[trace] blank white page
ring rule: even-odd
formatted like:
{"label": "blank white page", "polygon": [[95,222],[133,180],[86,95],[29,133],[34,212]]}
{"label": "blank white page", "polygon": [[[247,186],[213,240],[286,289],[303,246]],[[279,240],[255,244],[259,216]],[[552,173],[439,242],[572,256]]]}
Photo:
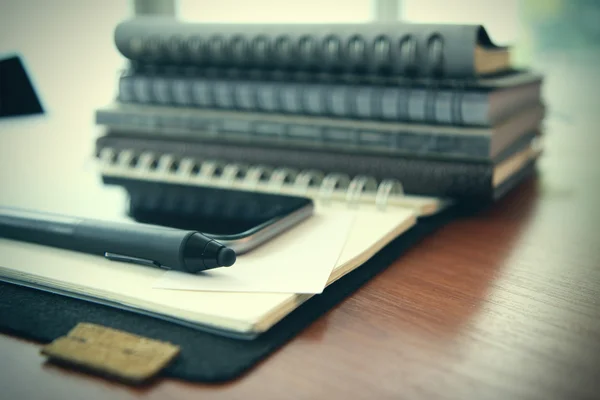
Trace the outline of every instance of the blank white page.
{"label": "blank white page", "polygon": [[346,211],[325,213],[316,211],[310,218],[250,252],[239,256],[235,264],[231,267],[208,270],[195,275],[174,271],[165,272],[164,276],[154,284],[154,288],[207,291],[245,292],[300,293],[318,294],[322,292],[344,246],[355,217],[354,213]]}

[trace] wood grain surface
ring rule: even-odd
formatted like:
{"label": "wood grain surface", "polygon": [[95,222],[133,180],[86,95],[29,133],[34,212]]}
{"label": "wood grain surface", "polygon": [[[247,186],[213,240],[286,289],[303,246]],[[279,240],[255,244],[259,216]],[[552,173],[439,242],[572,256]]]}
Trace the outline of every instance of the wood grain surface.
{"label": "wood grain surface", "polygon": [[489,210],[455,221],[421,242],[373,280],[239,380],[223,385],[194,385],[165,379],[148,388],[136,389],[45,364],[37,344],[0,334],[0,399],[63,399],[67,398],[104,399],[318,399],[323,398],[378,399],[600,399],[600,162],[597,157],[600,146],[598,53],[572,57],[556,55],[538,59],[536,66],[547,74],[544,96],[549,107],[545,133],[547,146],[536,178],[530,179]]}
{"label": "wood grain surface", "polygon": [[165,380],[149,388],[138,390],[44,364],[37,345],[0,335],[0,350],[5,368],[1,378],[6,398],[62,398],[77,395],[90,399],[125,399],[139,397],[184,399],[197,397],[237,399],[258,398],[271,399],[294,398],[310,399],[334,396],[341,398],[384,398],[563,399],[596,398],[600,390],[600,328],[598,321],[600,290],[600,258],[597,223],[591,223],[589,211],[566,192],[543,187],[542,177],[527,183],[491,210],[480,215],[453,223],[421,243],[354,295],[315,323],[302,334],[239,380],[225,385],[204,386]]}

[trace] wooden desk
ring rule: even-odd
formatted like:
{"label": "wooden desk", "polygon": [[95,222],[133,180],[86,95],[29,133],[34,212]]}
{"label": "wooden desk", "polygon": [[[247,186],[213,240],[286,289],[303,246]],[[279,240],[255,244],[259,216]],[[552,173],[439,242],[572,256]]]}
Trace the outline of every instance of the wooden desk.
{"label": "wooden desk", "polygon": [[50,398],[125,399],[134,397],[207,398],[247,399],[324,398],[331,396],[353,398],[460,398],[489,399],[528,398],[553,399],[592,398],[600,393],[600,264],[599,161],[592,161],[592,150],[599,148],[587,120],[566,123],[561,130],[548,132],[548,150],[541,164],[539,177],[526,183],[490,210],[475,217],[456,221],[425,240],[350,298],[240,380],[226,385],[202,386],[166,381],[148,390],[135,390],[45,365],[36,345],[12,337],[0,336],[0,349],[4,368],[0,380],[6,398]]}
{"label": "wooden desk", "polygon": [[134,389],[44,364],[38,345],[0,334],[0,358],[2,366],[0,397],[8,399],[62,399],[66,398],[105,399],[155,398],[298,399],[342,398],[389,399],[588,399],[600,397],[600,162],[596,157],[600,147],[598,86],[597,55],[576,61],[560,56],[538,62],[547,75],[546,96],[549,106],[546,153],[540,164],[539,178],[528,181],[486,213],[454,222],[420,243],[396,263],[244,377],[227,385],[207,386],[165,380],[148,389]]}

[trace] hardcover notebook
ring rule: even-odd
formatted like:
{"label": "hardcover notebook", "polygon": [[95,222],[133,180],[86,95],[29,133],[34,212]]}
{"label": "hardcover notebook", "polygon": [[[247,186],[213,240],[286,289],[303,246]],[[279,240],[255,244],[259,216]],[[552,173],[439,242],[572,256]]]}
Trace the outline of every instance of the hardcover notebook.
{"label": "hardcover notebook", "polygon": [[105,126],[112,135],[145,138],[153,138],[220,143],[236,143],[240,145],[261,146],[288,150],[296,148],[302,149],[390,156],[398,155],[485,160],[496,159],[516,141],[538,129],[545,113],[545,107],[538,102],[522,108],[512,116],[492,127],[468,127],[365,120],[337,119],[279,114],[197,109],[188,107],[175,107],[155,105],[123,104],[118,103],[96,111],[96,123]]}
{"label": "hardcover notebook", "polygon": [[530,71],[512,71],[498,75],[459,80],[453,79],[428,79],[384,78],[367,80],[343,75],[308,75],[274,72],[257,75],[243,70],[225,70],[213,68],[179,67],[163,67],[150,65],[136,68],[128,68],[119,78],[117,101],[121,103],[159,105],[166,106],[312,116],[346,119],[435,124],[446,124],[460,126],[495,126],[517,112],[540,102],[541,76]]}
{"label": "hardcover notebook", "polygon": [[507,48],[494,45],[481,25],[390,23],[346,24],[215,24],[183,22],[172,18],[156,17],[138,17],[119,24],[115,31],[115,42],[118,50],[127,58],[133,61],[149,64],[206,66],[222,68],[252,68],[260,70],[291,70],[382,75],[419,76],[463,78],[505,71],[510,67],[510,55]]}
{"label": "hardcover notebook", "polygon": [[[148,315],[198,329],[238,338],[252,338],[267,330],[309,298],[311,294],[180,290],[159,289],[161,279],[170,273],[160,269],[108,261],[101,257],[0,238],[0,280],[100,303]],[[322,201],[316,203],[315,215],[304,224],[318,223],[322,231],[340,238],[341,251],[336,261],[318,266],[329,273],[327,286],[360,266],[386,245],[412,227],[416,221],[416,215],[413,210],[387,204],[385,194],[381,194],[377,203],[355,205]],[[268,253],[280,260],[281,268],[303,268],[305,257],[297,252],[298,242],[305,240],[315,232],[301,226],[282,234],[265,245],[277,248],[277,253]],[[264,256],[259,250],[240,255],[237,264],[259,257],[261,263]],[[352,224],[338,223],[352,217]],[[316,253],[324,251],[312,246],[311,252]],[[202,275],[193,278],[203,279]]]}

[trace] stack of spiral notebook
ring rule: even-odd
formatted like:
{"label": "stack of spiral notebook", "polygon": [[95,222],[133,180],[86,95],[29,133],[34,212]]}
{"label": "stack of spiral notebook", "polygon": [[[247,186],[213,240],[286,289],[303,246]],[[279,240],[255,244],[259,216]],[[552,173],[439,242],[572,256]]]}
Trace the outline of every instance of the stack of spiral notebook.
{"label": "stack of spiral notebook", "polygon": [[[541,126],[545,109],[540,97],[542,77],[532,71],[512,69],[509,48],[494,46],[482,26],[404,23],[259,25],[190,23],[162,17],[138,17],[118,24],[114,38],[117,48],[128,61],[128,68],[119,76],[118,95],[114,103],[96,111],[96,122],[104,129],[96,141],[96,156],[104,183],[123,187],[130,194],[129,212],[187,213],[182,205],[202,186],[312,196],[324,227],[318,232],[343,244],[337,263],[321,262],[329,277],[322,292],[256,293],[200,290],[156,284],[164,272],[150,268],[126,266],[83,255],[0,239],[0,280],[21,286],[0,283],[0,291],[14,300],[11,307],[0,308],[0,327],[40,340],[52,340],[80,321],[94,322],[176,343],[183,348],[179,361],[168,367],[165,374],[191,380],[210,381],[234,378],[272,352],[392,262],[412,244],[455,216],[448,204],[460,202],[488,203],[501,197],[533,172],[541,147]],[[308,225],[290,231],[269,243],[285,267],[304,266],[303,251],[289,253],[279,241],[295,244],[316,233]],[[353,215],[354,223],[339,225],[334,214]],[[23,286],[41,288],[54,294],[30,294]],[[240,262],[265,253],[259,253],[240,256]],[[66,299],[56,293],[80,300]]]}
{"label": "stack of spiral notebook", "polygon": [[[130,181],[152,181],[159,190],[168,190],[168,183],[221,185],[233,179],[221,179],[228,166],[235,182],[253,179],[264,183],[284,176],[282,187],[292,189],[300,182],[318,190],[328,178],[335,177],[335,188],[340,194],[356,180],[366,177],[377,186],[391,181],[405,204],[415,201],[421,206],[424,197],[482,202],[498,199],[530,172],[540,151],[541,124],[545,111],[540,95],[543,77],[531,71],[512,68],[509,48],[494,45],[483,27],[464,25],[389,23],[314,25],[204,24],[159,17],[140,17],[120,23],[115,30],[116,48],[131,62],[119,79],[117,101],[97,111],[95,121],[106,129],[97,142],[97,157],[102,161],[104,181],[132,188]],[[180,171],[181,160],[188,160],[189,169]],[[146,155],[146,164],[139,163],[140,155]]]}
{"label": "stack of spiral notebook", "polygon": [[[367,247],[359,252],[364,261],[405,231],[454,202],[489,202],[499,198],[531,173],[541,149],[540,140],[544,108],[540,97],[542,77],[532,71],[512,69],[509,48],[494,46],[482,26],[408,24],[404,23],[259,25],[190,23],[163,17],[139,17],[119,23],[115,32],[116,47],[130,62],[119,80],[117,101],[96,111],[96,122],[105,129],[96,142],[96,155],[104,183],[124,187],[129,194],[131,216],[154,212],[175,217],[188,216],[198,186],[300,195],[315,198],[319,213],[336,201],[336,210],[347,209],[344,202],[360,205],[360,223],[346,231],[340,228],[336,233]],[[270,328],[276,320],[252,319],[245,329],[247,334]],[[362,265],[360,261],[343,270],[334,268],[328,284]],[[167,288],[190,290],[190,286],[178,284]]]}

